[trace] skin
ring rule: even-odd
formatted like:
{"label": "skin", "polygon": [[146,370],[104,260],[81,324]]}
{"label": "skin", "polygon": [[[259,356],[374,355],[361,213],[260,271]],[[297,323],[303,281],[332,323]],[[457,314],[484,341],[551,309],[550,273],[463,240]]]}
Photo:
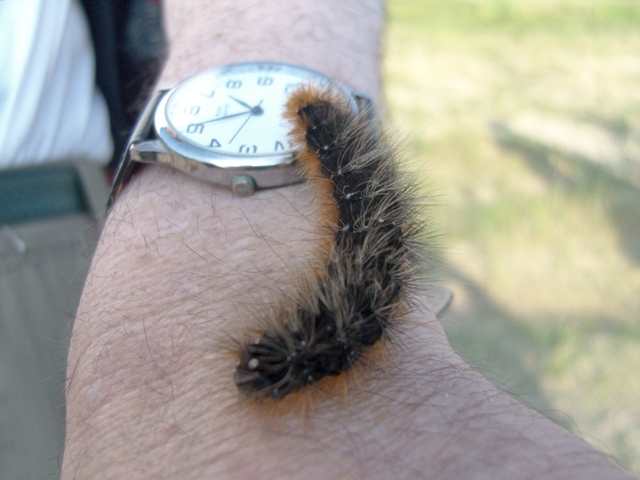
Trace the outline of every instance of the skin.
{"label": "skin", "polygon": [[[314,226],[319,218],[312,185],[303,185],[260,191],[248,198],[234,198],[230,191],[204,184],[169,168],[143,168],[114,205],[101,236],[73,330],[68,366],[66,443],[62,478],[555,478],[629,478],[604,455],[501,392],[463,363],[451,349],[440,325],[425,308],[414,307],[377,360],[370,360],[333,394],[321,394],[315,388],[279,402],[257,404],[241,397],[234,384],[236,339],[295,284],[300,272],[307,272],[323,236]],[[160,84],[169,85],[206,68],[236,61],[267,60],[296,63],[318,70],[379,98],[379,41],[384,10],[378,1],[310,0],[282,0],[278,2],[176,1],[164,2],[172,50]]]}

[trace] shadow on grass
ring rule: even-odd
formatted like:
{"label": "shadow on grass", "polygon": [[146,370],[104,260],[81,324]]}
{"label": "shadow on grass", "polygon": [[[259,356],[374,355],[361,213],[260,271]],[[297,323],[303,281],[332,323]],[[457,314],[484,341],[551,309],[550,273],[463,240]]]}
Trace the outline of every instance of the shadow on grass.
{"label": "shadow on grass", "polygon": [[[503,148],[519,155],[527,165],[550,185],[558,186],[573,195],[588,197],[599,202],[605,209],[612,225],[618,233],[619,246],[630,261],[640,265],[640,189],[620,175],[616,175],[602,166],[594,163],[587,158],[559,151],[516,134],[505,124],[494,122],[491,126],[496,142]],[[570,168],[558,168],[563,161]]]}
{"label": "shadow on grass", "polygon": [[449,269],[456,296],[452,307],[442,320],[448,338],[452,347],[462,358],[469,365],[506,393],[570,431],[575,432],[579,429],[568,415],[552,408],[552,404],[542,391],[538,381],[540,375],[538,366],[543,362],[543,358],[556,343],[564,341],[561,337],[553,338],[553,329],[542,339],[538,329],[530,327],[523,319],[512,316],[499,307],[485,292],[481,287],[460,273]]}

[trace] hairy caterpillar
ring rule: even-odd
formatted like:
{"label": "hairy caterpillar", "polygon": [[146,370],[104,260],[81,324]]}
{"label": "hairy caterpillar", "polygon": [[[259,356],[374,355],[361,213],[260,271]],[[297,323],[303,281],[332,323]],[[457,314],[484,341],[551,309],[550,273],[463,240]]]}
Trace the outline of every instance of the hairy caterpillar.
{"label": "hairy caterpillar", "polygon": [[417,258],[414,247],[420,228],[416,223],[413,189],[404,182],[392,148],[379,133],[371,111],[355,112],[348,99],[333,89],[304,86],[289,98],[285,116],[293,125],[291,136],[300,146],[299,159],[308,180],[317,182],[319,189],[328,199],[329,217],[335,220],[332,229],[333,240],[326,255],[325,264],[316,271],[316,277],[299,297],[296,305],[282,309],[278,319],[263,331],[259,340],[243,346],[234,379],[240,391],[254,398],[279,398],[327,376],[337,375],[350,369],[358,359],[380,339],[388,326],[399,314],[399,308],[416,273]]}

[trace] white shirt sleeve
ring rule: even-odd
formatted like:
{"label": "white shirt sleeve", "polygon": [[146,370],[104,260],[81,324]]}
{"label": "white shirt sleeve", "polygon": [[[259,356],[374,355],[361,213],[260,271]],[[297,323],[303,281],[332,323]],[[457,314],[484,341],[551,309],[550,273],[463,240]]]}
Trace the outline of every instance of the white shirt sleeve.
{"label": "white shirt sleeve", "polygon": [[0,169],[55,161],[82,160],[105,165],[111,157],[113,147],[110,133],[108,112],[103,98],[95,83],[95,59],[87,20],[77,0],[13,0],[0,2]]}

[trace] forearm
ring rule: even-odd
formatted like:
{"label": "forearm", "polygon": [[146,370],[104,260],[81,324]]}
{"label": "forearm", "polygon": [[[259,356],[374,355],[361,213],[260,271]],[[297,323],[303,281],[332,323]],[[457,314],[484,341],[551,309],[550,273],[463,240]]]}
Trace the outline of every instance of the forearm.
{"label": "forearm", "polygon": [[[233,382],[236,359],[227,352],[246,326],[255,321],[254,315],[295,287],[298,272],[308,270],[320,239],[314,226],[316,211],[312,187],[305,185],[260,191],[248,198],[234,198],[228,190],[210,186],[163,167],[144,168],[113,208],[100,241],[75,324],[69,361],[68,430],[63,474],[67,478],[175,478],[344,477],[407,478],[419,476],[453,478],[473,476],[575,478],[600,471],[610,479],[619,473],[601,456],[575,438],[501,394],[463,365],[450,349],[440,326],[428,313],[415,313],[394,333],[395,343],[387,346],[385,359],[352,376],[347,393],[315,399],[307,413],[266,412],[261,406],[242,399]],[[171,84],[208,67],[236,61],[261,60],[284,61],[311,67],[377,97],[379,88],[378,45],[382,16],[378,2],[331,1],[259,2],[249,9],[246,2],[166,2],[172,50],[161,84]]]}
{"label": "forearm", "polygon": [[284,62],[304,66],[321,72],[367,93],[377,100],[380,88],[380,43],[383,24],[383,6],[381,0],[283,0],[269,2],[250,0],[240,2],[231,0],[216,1],[206,0],[178,1],[168,0],[166,4],[168,34],[171,46],[170,56],[159,84],[170,85],[212,66],[255,60]]}

